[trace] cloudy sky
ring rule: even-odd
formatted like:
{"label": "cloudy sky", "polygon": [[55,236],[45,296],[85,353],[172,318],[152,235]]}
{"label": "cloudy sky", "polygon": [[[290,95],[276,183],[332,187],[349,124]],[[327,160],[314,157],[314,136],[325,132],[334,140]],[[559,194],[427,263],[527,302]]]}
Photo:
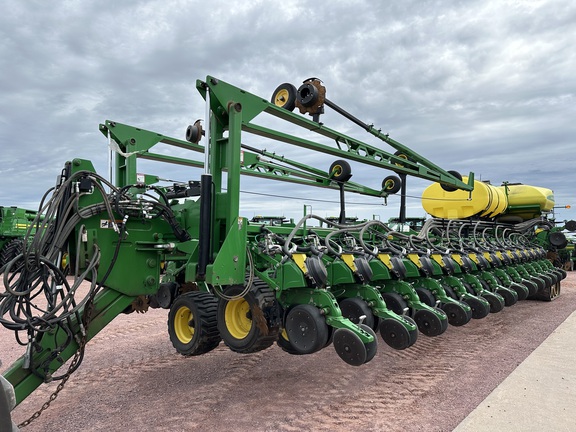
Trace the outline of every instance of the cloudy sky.
{"label": "cloudy sky", "polygon": [[[469,173],[498,185],[503,181],[519,182],[553,189],[558,205],[573,204],[573,210],[557,210],[558,219],[576,219],[576,4],[573,0],[367,1],[177,1],[83,1],[5,0],[0,19],[0,205],[36,206],[67,160],[78,157],[92,160],[101,175],[107,173],[107,141],[98,131],[98,124],[108,119],[183,138],[187,124],[204,116],[204,101],[195,89],[195,79],[213,76],[268,99],[279,84],[289,81],[297,86],[311,75],[323,79],[328,97],[360,119],[375,126],[443,168]],[[299,218],[304,204],[311,204],[315,213],[325,217],[338,214],[337,192],[242,179],[242,191],[291,196],[295,199],[242,194],[242,215],[277,214]],[[363,218],[378,214],[382,220],[398,215],[399,197],[391,197],[386,207],[377,199],[350,194],[348,214]],[[327,112],[322,122],[387,151],[395,151],[336,114]],[[408,178],[408,216],[424,216],[419,197],[429,182]],[[388,173],[352,162],[353,180],[375,188]],[[178,180],[199,179],[200,171],[162,166],[158,175]],[[303,162],[327,170],[334,157],[301,154]],[[245,142],[261,148],[275,149],[294,158],[295,150],[258,140]]]}

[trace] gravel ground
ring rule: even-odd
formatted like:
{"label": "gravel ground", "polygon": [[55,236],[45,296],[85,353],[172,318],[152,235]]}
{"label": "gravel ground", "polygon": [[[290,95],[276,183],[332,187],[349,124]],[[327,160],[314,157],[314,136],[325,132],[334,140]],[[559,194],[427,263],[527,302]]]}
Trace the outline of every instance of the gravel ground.
{"label": "gravel ground", "polygon": [[[251,431],[353,430],[376,431],[450,431],[472,410],[560,324],[576,309],[576,272],[571,272],[562,285],[562,295],[553,302],[524,301],[481,320],[474,320],[462,327],[450,327],[446,333],[436,338],[420,337],[414,346],[404,351],[393,351],[381,339],[375,359],[360,367],[352,367],[342,362],[331,347],[309,356],[291,356],[274,346],[260,353],[245,355],[233,353],[223,345],[203,356],[188,358],[180,356],[172,347],[167,334],[167,310],[152,310],[145,314],[121,315],[88,344],[84,362],[49,409],[24,430],[31,431],[118,431],[122,430]],[[22,422],[43,404],[55,388],[55,383],[42,386],[16,408],[13,415],[15,421]],[[0,357],[3,362],[2,371],[24,352],[10,332],[0,328]]]}

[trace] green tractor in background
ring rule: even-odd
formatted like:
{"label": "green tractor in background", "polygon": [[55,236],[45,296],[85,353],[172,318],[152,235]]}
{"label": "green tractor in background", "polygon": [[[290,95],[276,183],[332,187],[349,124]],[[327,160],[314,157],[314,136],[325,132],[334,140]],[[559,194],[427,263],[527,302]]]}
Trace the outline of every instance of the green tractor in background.
{"label": "green tractor in background", "polygon": [[4,206],[0,206],[0,268],[18,255],[22,249],[23,240],[28,230],[31,226],[38,212],[13,206],[9,207]]}

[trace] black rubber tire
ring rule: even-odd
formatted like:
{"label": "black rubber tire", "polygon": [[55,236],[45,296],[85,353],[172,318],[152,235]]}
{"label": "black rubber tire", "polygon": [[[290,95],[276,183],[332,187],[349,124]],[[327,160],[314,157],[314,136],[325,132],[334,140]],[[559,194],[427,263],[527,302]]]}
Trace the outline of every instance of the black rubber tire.
{"label": "black rubber tire", "polygon": [[292,355],[302,355],[302,353],[295,349],[287,338],[287,334],[284,330],[279,333],[279,335],[276,344],[285,352]]}
{"label": "black rubber tire", "polygon": [[[398,150],[393,154],[396,156],[402,159],[413,162],[413,158],[409,157],[406,153],[400,150]],[[394,164],[397,166],[403,167],[406,165],[400,162],[395,162]]]}
{"label": "black rubber tire", "polygon": [[442,305],[441,309],[447,314],[449,324],[455,326],[460,326],[464,325],[468,323],[472,317],[472,311],[469,312],[462,307],[462,305],[455,303],[447,303]]}
{"label": "black rubber tire", "polygon": [[342,183],[348,181],[352,176],[351,166],[347,161],[343,160],[335,160],[330,166],[329,171],[329,175],[333,175],[331,178],[336,181]]}
{"label": "black rubber tire", "polygon": [[529,292],[527,288],[523,285],[514,283],[510,286],[510,289],[514,290],[516,292],[519,301],[527,299]]}
{"label": "black rubber tire", "polygon": [[411,333],[403,324],[396,319],[391,318],[382,319],[378,330],[380,331],[381,336],[385,343],[394,349],[401,350],[408,348],[417,340],[417,331],[415,337]]}
{"label": "black rubber tire", "polygon": [[8,241],[4,246],[0,252],[0,268],[16,257],[18,254],[22,253],[24,244],[22,239],[17,238]]}
{"label": "black rubber tire", "polygon": [[307,304],[301,304],[293,307],[288,313],[286,319],[285,328],[292,348],[301,354],[310,354],[318,351],[327,345],[329,338],[329,330],[324,317],[318,308],[313,305]]}
{"label": "black rubber tire", "polygon": [[347,298],[339,301],[339,305],[343,316],[351,321],[356,324],[359,324],[361,315],[366,315],[363,323],[373,329],[374,329],[375,323],[374,315],[370,307],[365,300],[358,298]]}
{"label": "black rubber tire", "polygon": [[426,288],[418,287],[419,288],[415,288],[415,290],[421,302],[431,307],[435,307],[436,303],[436,299],[430,290]]}
{"label": "black rubber tire", "polygon": [[289,83],[283,83],[276,88],[272,95],[271,99],[271,103],[277,106],[285,109],[292,112],[295,108],[297,90],[295,86]]}
{"label": "black rubber tire", "polygon": [[505,306],[505,304],[504,299],[499,296],[495,295],[494,293],[488,292],[483,292],[482,297],[486,300],[487,300],[490,305],[490,313],[497,313],[501,311],[502,311]]}
{"label": "black rubber tire", "polygon": [[400,178],[398,176],[390,175],[385,178],[382,182],[382,190],[387,193],[390,194],[395,194],[400,191],[402,186],[402,182]]}
{"label": "black rubber tire", "polygon": [[447,297],[451,298],[455,300],[459,300],[459,298],[453,288],[449,286],[443,286],[443,288],[447,296]]}
{"label": "black rubber tire", "polygon": [[366,362],[367,356],[367,352],[365,344],[362,341],[352,330],[345,328],[335,329],[333,343],[335,350],[341,359],[350,365],[356,366],[360,366]]}
{"label": "black rubber tire", "polygon": [[481,319],[486,317],[490,312],[490,306],[486,304],[477,298],[473,297],[467,297],[469,298],[464,297],[462,301],[466,303],[472,310],[472,319]]}
{"label": "black rubber tire", "polygon": [[[222,339],[231,350],[240,353],[250,353],[260,351],[269,347],[277,340],[280,329],[279,311],[274,292],[261,280],[255,279],[250,290],[240,299],[229,301],[222,298],[218,300],[217,323]],[[228,287],[224,291],[225,296],[234,296],[239,294],[246,288],[240,284]]]}
{"label": "black rubber tire", "polygon": [[178,353],[185,356],[192,356],[204,354],[212,350],[218,346],[221,340],[217,325],[217,308],[218,303],[212,294],[203,292],[188,292],[177,297],[170,308],[168,316],[168,331],[172,344]]}
{"label": "black rubber tire", "polygon": [[497,293],[501,295],[503,297],[505,302],[505,306],[508,307],[512,306],[517,303],[518,298],[515,292],[511,291],[507,289],[497,289]]}
{"label": "black rubber tire", "polygon": [[438,336],[446,330],[446,326],[444,326],[441,319],[435,314],[429,310],[417,310],[414,315],[414,320],[416,323],[420,332],[427,336],[432,337]]}
{"label": "black rubber tire", "polygon": [[408,307],[407,303],[400,294],[393,292],[380,293],[381,294],[385,302],[388,309],[395,313],[399,315],[404,315],[404,309]]}
{"label": "black rubber tire", "polygon": [[[448,192],[452,192],[456,190],[457,190],[457,188],[449,185],[441,184],[441,188],[446,191]],[[462,175],[458,172],[453,170],[449,170],[448,173],[451,174],[455,177],[461,181],[462,181]]]}

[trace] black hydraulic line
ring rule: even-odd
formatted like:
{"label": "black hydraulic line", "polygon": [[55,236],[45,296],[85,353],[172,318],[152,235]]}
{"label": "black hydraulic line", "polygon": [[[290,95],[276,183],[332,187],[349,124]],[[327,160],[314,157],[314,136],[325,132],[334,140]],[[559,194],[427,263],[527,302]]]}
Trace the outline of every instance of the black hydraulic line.
{"label": "black hydraulic line", "polygon": [[343,109],[331,101],[325,98],[324,102],[325,104],[339,113],[351,121],[355,123],[368,131],[372,130],[372,126],[365,123]]}
{"label": "black hydraulic line", "polygon": [[200,210],[199,233],[199,238],[198,249],[199,253],[198,262],[198,268],[197,273],[200,278],[204,278],[206,274],[206,269],[209,261],[210,253],[210,243],[212,227],[211,219],[212,217],[212,174],[201,174],[200,197]]}

